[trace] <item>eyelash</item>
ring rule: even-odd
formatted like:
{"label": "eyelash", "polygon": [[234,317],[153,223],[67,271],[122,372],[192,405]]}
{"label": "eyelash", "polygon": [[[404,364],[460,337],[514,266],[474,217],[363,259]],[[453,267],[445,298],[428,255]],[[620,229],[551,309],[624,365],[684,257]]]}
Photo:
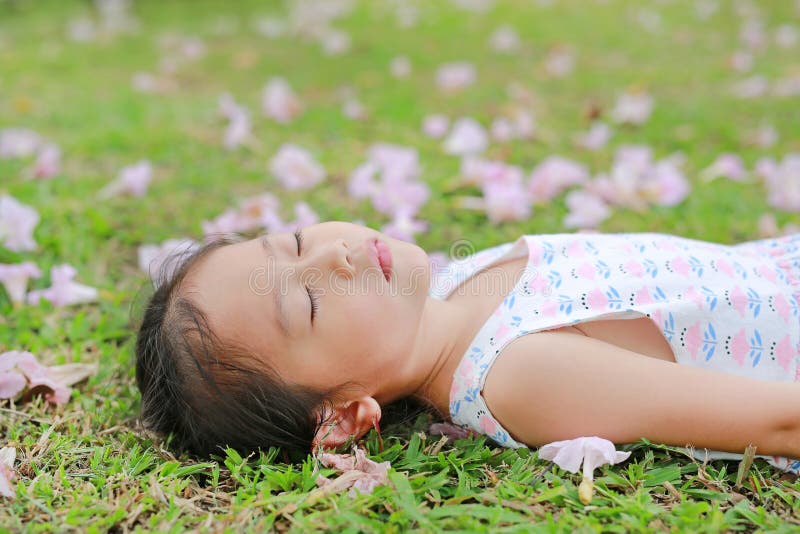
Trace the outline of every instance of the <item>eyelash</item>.
{"label": "eyelash", "polygon": [[[316,317],[319,307],[318,302],[318,298],[313,294],[308,286],[305,286],[306,290],[308,294],[311,305],[311,322],[313,323]],[[301,230],[297,230],[294,234],[297,244],[297,251],[299,257],[302,251],[302,244],[303,238]]]}

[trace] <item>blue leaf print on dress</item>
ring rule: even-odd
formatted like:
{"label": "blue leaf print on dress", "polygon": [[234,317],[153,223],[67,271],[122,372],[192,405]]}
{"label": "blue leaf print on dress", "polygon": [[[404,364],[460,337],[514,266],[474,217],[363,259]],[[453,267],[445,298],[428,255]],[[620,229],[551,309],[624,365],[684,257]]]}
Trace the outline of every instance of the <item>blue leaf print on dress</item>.
{"label": "blue leaf print on dress", "polygon": [[654,261],[649,259],[647,259],[642,262],[644,263],[646,272],[651,275],[654,279],[658,273],[658,269]]}
{"label": "blue leaf print on dress", "polygon": [[655,301],[664,302],[668,300],[666,295],[664,291],[662,290],[660,286],[656,286],[652,294]]}
{"label": "blue leaf print on dress", "polygon": [[592,243],[588,241],[584,243],[584,247],[588,253],[593,255],[597,255],[600,253]]}
{"label": "blue leaf print on dress", "polygon": [[763,350],[762,341],[759,331],[755,330],[753,335],[750,339],[750,343],[751,349],[749,353],[749,357],[754,358],[752,365],[754,368],[758,363],[762,355]]}
{"label": "blue leaf print on dress", "polygon": [[572,313],[573,300],[567,295],[559,295],[559,311],[563,312],[568,315]]}
{"label": "blue leaf print on dress", "polygon": [[712,290],[705,286],[702,286],[702,291],[705,297],[705,301],[709,306],[710,311],[713,311],[716,305],[718,300],[716,294]]}
{"label": "blue leaf print on dress", "polygon": [[611,273],[610,269],[606,263],[599,259],[595,264],[596,269],[598,274],[602,277],[608,279]]}
{"label": "blue leaf print on dress", "polygon": [[476,362],[480,361],[483,358],[484,354],[481,348],[474,345],[470,350],[468,357],[471,361]]}
{"label": "blue leaf print on dress", "polygon": [[510,326],[517,327],[519,326],[522,320],[522,316],[511,316]]}
{"label": "blue leaf print on dress", "polygon": [[698,277],[702,277],[703,273],[703,265],[701,261],[694,256],[690,256],[690,260],[689,263],[691,267],[692,272],[694,272]]}
{"label": "blue leaf print on dress", "polygon": [[673,315],[669,311],[667,320],[664,321],[664,325],[663,332],[664,336],[666,337],[668,341],[672,341],[674,334],[674,320]]}
{"label": "blue leaf print on dress", "polygon": [[542,242],[543,253],[542,254],[542,258],[546,264],[552,264],[555,254],[554,248],[551,243],[547,242]]}
{"label": "blue leaf print on dress", "polygon": [[550,271],[548,275],[548,279],[552,287],[557,288],[562,284],[562,278],[561,274],[557,271]]}
{"label": "blue leaf print on dress", "polygon": [[747,279],[747,273],[745,267],[744,267],[738,262],[734,262],[734,268],[737,274],[739,274],[742,278],[743,279]]}
{"label": "blue leaf print on dress", "polygon": [[612,286],[609,286],[609,290],[605,294],[608,300],[608,306],[613,309],[621,309],[623,304],[623,300],[620,296],[619,292]]}
{"label": "blue leaf print on dress", "polygon": [[796,295],[792,295],[789,300],[789,302],[792,313],[793,316],[797,317],[800,312],[800,296]]}
{"label": "blue leaf print on dress", "polygon": [[464,400],[468,402],[472,402],[477,398],[478,392],[478,388],[472,387],[474,388],[467,388],[465,391],[463,399]]}
{"label": "blue leaf print on dress", "polygon": [[748,308],[753,311],[754,317],[758,317],[760,310],[762,301],[759,295],[756,291],[749,287],[747,291],[748,295]]}
{"label": "blue leaf print on dress", "polygon": [[632,244],[638,251],[639,252],[644,252],[646,248],[645,244],[637,240],[638,241],[633,241]]}
{"label": "blue leaf print on dress", "polygon": [[451,402],[449,406],[451,416],[456,416],[460,411],[461,404],[461,400],[456,400],[452,402]]}
{"label": "blue leaf print on dress", "polygon": [[515,302],[515,293],[512,292],[512,293],[507,296],[503,301],[504,305],[508,310],[513,309]]}
{"label": "blue leaf print on dress", "polygon": [[705,360],[708,361],[714,354],[716,350],[716,333],[711,322],[706,329],[703,334],[704,342],[701,349],[705,354]]}

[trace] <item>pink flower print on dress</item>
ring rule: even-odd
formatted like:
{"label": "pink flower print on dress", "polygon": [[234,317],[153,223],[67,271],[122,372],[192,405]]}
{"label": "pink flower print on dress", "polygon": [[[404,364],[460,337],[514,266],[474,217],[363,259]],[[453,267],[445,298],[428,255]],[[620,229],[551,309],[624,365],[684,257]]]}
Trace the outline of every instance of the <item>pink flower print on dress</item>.
{"label": "pink flower print on dress", "polygon": [[654,322],[659,328],[659,329],[663,329],[663,322],[661,312],[660,310],[655,310],[650,313],[651,318]]}
{"label": "pink flower print on dress", "polygon": [[546,300],[543,304],[540,310],[541,315],[545,317],[554,317],[558,314],[559,304],[556,298],[552,297]]}
{"label": "pink flower print on dress", "polygon": [[691,267],[682,257],[677,256],[670,260],[670,265],[673,271],[674,272],[684,277],[688,277]]}
{"label": "pink flower print on dress", "polygon": [[729,344],[729,350],[732,358],[742,367],[750,349],[747,339],[745,329],[742,328],[733,336]]}
{"label": "pink flower print on dress", "polygon": [[649,304],[654,302],[649,290],[647,287],[642,287],[636,292],[635,297],[635,303],[638,305],[644,305]]}
{"label": "pink flower print on dress", "polygon": [[627,272],[633,276],[638,277],[642,277],[645,273],[645,269],[640,263],[635,260],[631,259],[624,264],[624,267]]}
{"label": "pink flower print on dress", "polygon": [[700,322],[698,321],[686,330],[684,337],[685,346],[694,361],[696,359],[703,341],[700,330]]}
{"label": "pink flower print on dress", "polygon": [[497,430],[497,426],[494,420],[492,420],[488,415],[482,415],[479,420],[480,428],[481,426],[482,431],[488,435],[494,434]]}
{"label": "pink flower print on dress", "polygon": [[458,371],[459,376],[466,377],[470,377],[474,372],[474,365],[468,358],[464,358],[459,366]]}
{"label": "pink flower print on dress", "polygon": [[567,245],[567,254],[572,257],[577,258],[586,256],[586,252],[582,241],[576,240]]}
{"label": "pink flower print on dress", "polygon": [[538,264],[542,256],[542,248],[534,241],[530,239],[526,239],[529,250],[529,263]]}
{"label": "pink flower print on dress", "polygon": [[702,294],[696,290],[695,286],[690,286],[688,290],[683,294],[683,299],[688,302],[694,302],[698,307],[698,309],[702,310],[704,305],[704,299]]}
{"label": "pink flower print on dress", "polygon": [[531,294],[539,294],[548,295],[552,292],[551,284],[550,280],[540,271],[536,271],[533,279],[529,283],[529,289],[531,292]]}
{"label": "pink flower print on dress", "polygon": [[775,357],[778,363],[785,371],[789,371],[792,360],[795,356],[790,340],[790,336],[786,334],[775,347],[774,352]]}
{"label": "pink flower print on dress", "polygon": [[773,298],[773,307],[778,315],[786,322],[789,320],[791,312],[791,308],[788,302],[782,294],[779,294]]}
{"label": "pink flower print on dress", "polygon": [[676,246],[671,240],[667,239],[658,239],[653,242],[656,247],[660,250],[673,252],[680,250]]}
{"label": "pink flower print on dress", "polygon": [[498,344],[513,330],[508,324],[502,323],[504,324],[500,324],[497,330],[494,335],[495,343]]}
{"label": "pink flower print on dress", "polygon": [[762,263],[757,269],[757,273],[766,279],[773,283],[777,283],[777,278],[776,274],[774,270],[769,268],[766,264]]}
{"label": "pink flower print on dress", "polygon": [[588,279],[594,279],[595,277],[596,271],[593,265],[589,263],[585,262],[576,270],[577,274],[583,278]]}
{"label": "pink flower print on dress", "polygon": [[744,317],[748,302],[748,296],[743,292],[741,287],[737,285],[730,291],[729,295],[729,299],[731,306],[735,309]]}
{"label": "pink flower print on dress", "polygon": [[734,270],[730,263],[728,263],[724,258],[720,257],[715,262],[717,267],[719,271],[731,277],[735,276],[734,275]]}
{"label": "pink flower print on dress", "polygon": [[608,299],[604,293],[599,289],[596,288],[587,295],[586,301],[590,308],[597,309],[605,309],[608,305]]}

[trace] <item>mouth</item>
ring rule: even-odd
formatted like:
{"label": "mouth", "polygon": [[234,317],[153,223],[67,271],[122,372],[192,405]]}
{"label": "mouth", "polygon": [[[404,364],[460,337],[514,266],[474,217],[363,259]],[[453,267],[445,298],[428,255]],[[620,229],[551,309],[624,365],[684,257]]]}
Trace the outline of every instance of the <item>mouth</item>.
{"label": "mouth", "polygon": [[370,251],[376,266],[380,268],[387,282],[391,279],[392,255],[388,245],[383,241],[379,239],[371,239],[368,249]]}

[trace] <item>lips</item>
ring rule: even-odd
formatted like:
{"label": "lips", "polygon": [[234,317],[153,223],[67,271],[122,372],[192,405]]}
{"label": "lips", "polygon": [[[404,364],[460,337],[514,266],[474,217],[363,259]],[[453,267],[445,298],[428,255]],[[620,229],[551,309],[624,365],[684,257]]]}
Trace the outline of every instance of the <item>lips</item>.
{"label": "lips", "polygon": [[376,264],[381,270],[387,282],[390,280],[392,264],[392,255],[388,245],[383,241],[379,239],[373,239],[369,241],[371,245],[368,249]]}

